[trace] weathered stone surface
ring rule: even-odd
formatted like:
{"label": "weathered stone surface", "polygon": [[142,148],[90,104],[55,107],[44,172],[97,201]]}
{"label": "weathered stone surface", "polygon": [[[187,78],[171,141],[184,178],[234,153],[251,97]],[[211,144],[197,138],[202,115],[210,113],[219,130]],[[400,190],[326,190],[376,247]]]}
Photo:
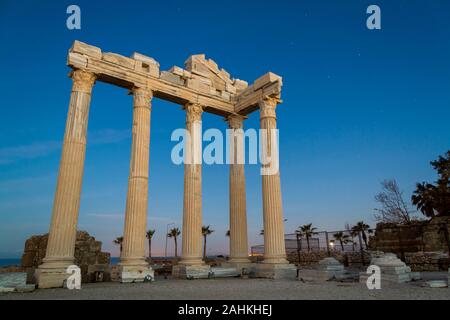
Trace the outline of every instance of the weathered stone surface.
{"label": "weathered stone surface", "polygon": [[255,91],[268,85],[275,82],[279,82],[282,83],[282,78],[279,76],[271,72],[270,72],[266,74],[254,81],[253,86],[253,90]]}
{"label": "weathered stone surface", "polygon": [[150,269],[142,270],[138,270],[130,269],[126,267],[122,267],[121,270],[119,280],[122,283],[132,283],[149,282],[154,281],[154,270]]}
{"label": "weathered stone surface", "polygon": [[237,270],[241,275],[247,275],[255,272],[256,264],[257,263],[247,262],[236,262],[226,261],[228,262],[224,262],[220,263],[220,266],[226,268],[233,268]]}
{"label": "weathered stone surface", "polygon": [[410,266],[412,271],[422,272],[427,271],[438,271],[447,270],[450,264],[450,260],[448,254],[444,252],[425,252],[422,251],[418,252],[410,252],[404,254],[405,259],[405,263]]}
{"label": "weathered stone surface", "polygon": [[6,287],[15,288],[19,286],[23,286],[26,285],[26,281],[27,275],[24,271],[19,273],[0,273],[0,287]]}
{"label": "weathered stone surface", "polygon": [[100,48],[90,45],[87,44],[77,40],[75,40],[70,50],[70,52],[78,53],[99,59],[103,58],[102,57],[102,52]]}
{"label": "weathered stone surface", "polygon": [[448,287],[448,283],[444,280],[431,280],[426,282],[426,285],[431,288],[446,288]]}
{"label": "weathered stone surface", "polygon": [[15,288],[15,291],[21,293],[27,293],[32,292],[36,289],[36,285],[34,284],[25,284],[27,285],[22,285]]}
{"label": "weathered stone surface", "polygon": [[163,70],[160,74],[160,79],[171,82],[172,83],[180,85],[184,85],[185,83],[184,79],[180,76],[176,74],[170,72],[164,71]]}
{"label": "weathered stone surface", "polygon": [[107,52],[109,53],[103,53],[102,58],[104,60],[118,65],[126,68],[134,70],[135,68],[135,60],[115,53],[111,53]]}
{"label": "weathered stone surface", "polygon": [[207,279],[211,277],[212,275],[211,271],[211,267],[208,265],[187,265],[177,264],[179,265],[174,265],[172,271],[172,275],[174,278],[183,279],[190,279],[188,280],[197,279]]}
{"label": "weathered stone surface", "polygon": [[239,272],[237,268],[229,267],[212,267],[211,270],[211,277],[216,278],[239,277],[241,273]]}
{"label": "weathered stone surface", "polygon": [[345,269],[343,265],[333,257],[328,257],[321,260],[315,269],[299,269],[298,279],[305,281],[327,281],[335,279],[337,280],[341,280],[345,278]]}
{"label": "weathered stone surface", "polygon": [[281,279],[290,279],[294,280],[297,276],[297,267],[291,264],[273,263],[257,263],[254,272],[249,275],[252,277],[258,278]]}
{"label": "weathered stone surface", "polygon": [[[290,251],[288,254],[288,261],[291,263],[298,264],[301,266],[315,266],[322,260],[329,256],[327,250],[321,250],[319,251],[301,251],[300,254],[295,251]],[[338,261],[345,266],[362,266],[362,260],[361,253],[358,251],[342,253],[341,251],[336,251],[334,250],[330,252],[330,256],[334,258]],[[363,255],[365,264],[369,262],[371,258],[369,252],[364,251]],[[300,261],[298,260],[300,255]]]}
{"label": "weathered stone surface", "polygon": [[[82,276],[82,282],[84,283],[93,282],[95,272],[101,271],[104,272],[104,279],[110,279],[110,273],[109,269],[110,259],[110,254],[106,252],[101,252],[101,247],[102,243],[84,231],[78,231],[76,236],[74,256],[75,259],[74,263],[80,267]],[[41,265],[45,256],[48,239],[48,234],[45,235],[33,236],[25,241],[25,250],[22,256],[22,267],[26,268],[28,274],[27,283],[34,282],[33,276],[36,268]],[[63,274],[60,278],[65,278],[67,276]],[[41,278],[44,279],[45,275]]]}
{"label": "weathered stone surface", "polygon": [[15,291],[15,288],[7,287],[1,287],[0,285],[0,293],[11,293]]}
{"label": "weathered stone surface", "polygon": [[394,254],[392,253],[384,253],[380,252],[374,254],[371,260],[370,264],[375,265],[379,267],[381,271],[381,282],[389,282],[402,283],[411,281],[411,269]]}

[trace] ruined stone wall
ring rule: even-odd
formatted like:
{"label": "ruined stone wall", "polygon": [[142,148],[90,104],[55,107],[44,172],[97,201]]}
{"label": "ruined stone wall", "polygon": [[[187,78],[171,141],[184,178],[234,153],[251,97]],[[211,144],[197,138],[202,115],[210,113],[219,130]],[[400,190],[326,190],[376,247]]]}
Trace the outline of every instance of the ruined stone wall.
{"label": "ruined stone wall", "polygon": [[[110,253],[100,251],[101,249],[102,243],[84,231],[78,231],[77,233],[74,256],[75,258],[75,264],[81,268],[82,281],[84,283],[99,281],[98,277],[103,277],[103,281],[110,281]],[[48,234],[43,235],[35,235],[26,240],[21,262],[23,268],[25,268],[28,275],[28,282],[32,282],[32,275],[34,274],[34,270],[41,264],[46,252],[48,238]]]}
{"label": "ruined stone wall", "polygon": [[[346,266],[351,266],[358,267],[362,265],[361,253],[359,251],[343,253],[339,251],[330,251],[330,256],[333,257]],[[327,250],[322,250],[318,251],[305,252],[305,251],[300,252],[300,266],[313,266],[317,264],[321,260],[329,256]],[[287,254],[288,261],[291,263],[298,264],[298,253],[293,251]],[[370,256],[368,252],[364,252],[364,264],[368,264],[370,261]]]}
{"label": "ruined stone wall", "polygon": [[393,252],[400,256],[405,253],[416,252],[448,252],[448,239],[446,239],[445,229],[447,229],[447,234],[450,234],[450,217],[435,217],[428,221],[424,221],[416,222],[410,225],[401,226],[389,223],[379,223],[376,228],[375,235],[371,237],[369,245],[371,249],[386,252]]}
{"label": "ruined stone wall", "polygon": [[405,263],[410,267],[412,271],[416,272],[431,271],[447,271],[449,268],[450,260],[448,254],[440,252],[419,252],[415,253],[405,253]]}
{"label": "ruined stone wall", "polygon": [[423,229],[427,224],[424,222],[418,222],[414,224],[406,226],[401,226],[390,223],[378,223],[376,227],[375,235],[371,237],[370,236],[369,247],[373,250],[396,253],[399,257],[404,252],[417,252],[423,250]]}
{"label": "ruined stone wall", "polygon": [[449,248],[448,239],[446,239],[446,232],[448,236],[450,233],[450,217],[435,217],[428,222],[424,228],[423,236],[423,240],[424,246],[423,251],[427,252],[440,251],[444,252],[448,252]]}

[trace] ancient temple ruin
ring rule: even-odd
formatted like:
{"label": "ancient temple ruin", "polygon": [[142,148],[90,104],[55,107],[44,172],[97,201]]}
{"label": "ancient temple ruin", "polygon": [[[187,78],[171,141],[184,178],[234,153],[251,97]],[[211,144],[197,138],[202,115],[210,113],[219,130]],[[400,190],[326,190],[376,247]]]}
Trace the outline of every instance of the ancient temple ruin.
{"label": "ancient temple ruin", "polygon": [[[248,114],[260,109],[260,125],[262,129],[276,129],[276,108],[280,101],[282,78],[270,72],[257,79],[250,85],[244,81],[232,78],[230,74],[204,55],[192,55],[185,63],[185,68],[173,67],[167,71],[160,71],[160,65],[155,59],[135,52],[131,58],[113,53],[107,53],[98,48],[75,40],[69,52],[67,64],[73,69],[70,75],[73,82],[53,210],[46,255],[35,275],[39,288],[60,287],[67,276],[66,268],[74,262],[74,252],[86,146],[86,136],[91,93],[96,81],[105,82],[127,90],[133,97],[132,147],[125,217],[124,239],[120,265],[123,281],[141,281],[153,271],[145,260],[145,238],[148,196],[151,102],[154,97],[182,105],[186,113],[186,128],[195,141],[197,134],[193,128],[202,122],[202,112],[208,112],[226,118],[230,129],[236,131],[235,138],[243,143],[234,143],[234,148],[244,145],[242,131],[244,121]],[[296,268],[286,261],[279,172],[268,175],[262,175],[262,186],[264,233],[264,262],[255,266],[255,274],[260,277],[295,277]],[[184,198],[182,236],[182,255],[179,264],[174,267],[173,276],[183,278],[189,272],[209,269],[202,259],[201,227],[202,223],[201,164],[184,164]],[[248,252],[244,164],[230,164],[230,263],[239,269],[249,265]],[[267,138],[267,151],[278,147],[271,145],[271,140]]]}

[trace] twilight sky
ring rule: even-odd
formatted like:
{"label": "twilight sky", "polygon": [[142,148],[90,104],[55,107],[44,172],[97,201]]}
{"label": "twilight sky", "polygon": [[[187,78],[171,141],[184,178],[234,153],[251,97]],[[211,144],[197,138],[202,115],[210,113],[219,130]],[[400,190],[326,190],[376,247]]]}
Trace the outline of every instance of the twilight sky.
{"label": "twilight sky", "polygon": [[[165,71],[173,65],[181,66],[190,54],[205,53],[234,76],[251,82],[269,70],[283,76],[283,104],[278,107],[278,123],[280,131],[281,175],[286,231],[291,232],[299,225],[311,222],[321,230],[339,230],[346,224],[363,220],[373,225],[374,195],[380,190],[380,180],[395,177],[409,199],[416,182],[436,180],[429,162],[450,148],[450,1],[420,1],[238,1],[215,2],[207,1],[24,1],[0,0],[0,258],[19,257],[26,237],[48,231],[71,85],[65,61],[68,50],[75,39],[127,56],[136,51],[155,58]],[[111,241],[122,234],[131,142],[132,99],[125,90],[98,82],[94,88],[89,121],[87,153],[78,229],[86,230],[103,242],[103,249],[117,255],[118,249]],[[176,105],[154,98],[152,113],[148,225],[156,230],[153,253],[163,255],[166,224],[174,222],[181,228],[183,189],[183,167],[172,164],[169,154],[175,143],[170,141],[172,130],[184,127],[185,113]],[[228,205],[228,167],[224,165],[203,166],[203,220],[216,231],[209,238],[208,254],[227,253]],[[249,233],[250,245],[263,243],[259,231],[262,227],[261,180],[258,166],[249,164],[246,168]],[[371,31],[366,28],[366,8],[371,4],[380,5],[382,13],[382,30]],[[81,30],[67,30],[66,25],[66,7],[71,4],[79,5],[82,13]],[[225,121],[216,115],[204,114],[202,127],[226,129]],[[246,128],[259,128],[259,113],[255,112],[245,123]]]}

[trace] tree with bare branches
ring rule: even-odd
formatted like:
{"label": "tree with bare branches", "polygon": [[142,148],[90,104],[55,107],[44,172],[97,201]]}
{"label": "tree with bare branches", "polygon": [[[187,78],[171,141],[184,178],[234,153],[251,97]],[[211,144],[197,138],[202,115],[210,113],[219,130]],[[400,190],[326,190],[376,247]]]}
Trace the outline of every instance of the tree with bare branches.
{"label": "tree with bare branches", "polygon": [[375,196],[375,201],[380,204],[380,208],[373,209],[377,212],[374,215],[375,220],[379,222],[383,222],[401,224],[408,224],[411,222],[414,211],[405,201],[403,198],[403,193],[400,189],[395,179],[390,180],[385,180],[381,182],[382,191]]}

